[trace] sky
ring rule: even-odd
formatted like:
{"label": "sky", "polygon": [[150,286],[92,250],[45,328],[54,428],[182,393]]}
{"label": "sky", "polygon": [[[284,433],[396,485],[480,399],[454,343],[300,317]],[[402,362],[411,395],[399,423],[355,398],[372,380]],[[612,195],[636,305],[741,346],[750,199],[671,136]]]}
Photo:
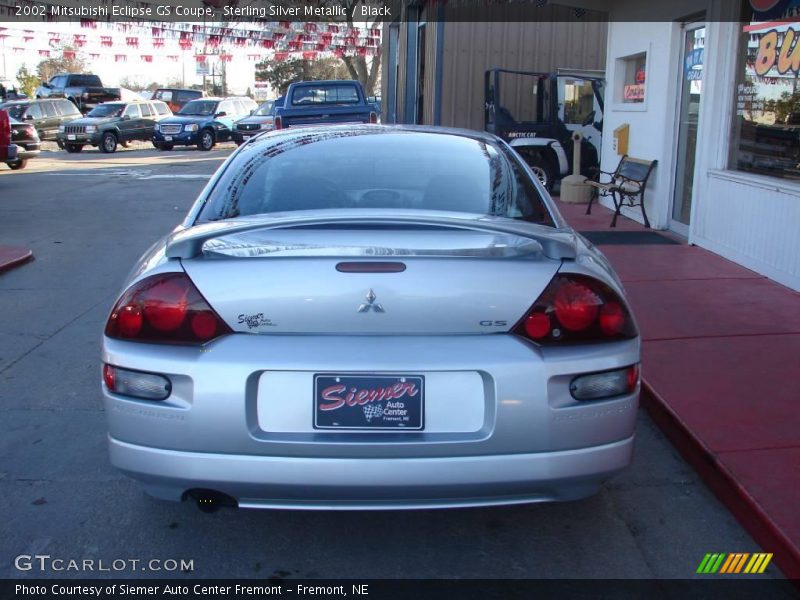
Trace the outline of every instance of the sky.
{"label": "sky", "polygon": [[[18,22],[0,22],[0,35],[8,36],[0,39],[0,78],[5,77],[14,80],[18,70],[23,64],[33,72],[43,57],[39,56],[39,49],[49,49],[50,32],[59,34],[62,41],[71,41],[74,34],[87,35],[87,43],[80,51],[87,60],[88,70],[99,75],[106,86],[115,88],[122,79],[128,77],[146,84],[155,81],[163,85],[173,79],[184,79],[186,86],[202,82],[202,77],[195,74],[197,64],[191,51],[182,51],[175,40],[166,40],[164,48],[153,48],[149,28],[124,32],[116,28],[104,29],[104,24],[100,24],[97,29],[82,29],[79,23],[54,22],[50,23]],[[255,61],[248,58],[246,49],[229,49],[234,58],[227,65],[227,81],[230,94],[241,94],[254,85]],[[114,44],[112,48],[101,47],[98,40],[101,35],[113,36]],[[139,37],[139,49],[127,47],[123,38],[134,35]],[[126,62],[115,62],[114,54],[126,54]],[[142,54],[153,55],[153,63],[147,63],[140,58]],[[100,54],[100,58],[95,60],[88,58],[91,53]],[[166,58],[176,55],[181,57],[175,62]],[[33,34],[26,34],[24,30],[33,31]],[[33,41],[23,39],[33,36]],[[13,48],[23,48],[22,52]]]}

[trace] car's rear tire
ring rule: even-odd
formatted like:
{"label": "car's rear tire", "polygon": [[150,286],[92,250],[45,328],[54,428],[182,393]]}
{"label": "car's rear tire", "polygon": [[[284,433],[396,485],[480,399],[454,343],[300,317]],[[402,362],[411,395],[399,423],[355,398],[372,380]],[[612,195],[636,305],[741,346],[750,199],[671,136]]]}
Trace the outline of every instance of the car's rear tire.
{"label": "car's rear tire", "polygon": [[200,137],[197,145],[199,150],[205,151],[209,151],[213,148],[215,144],[215,140],[213,131],[209,129],[203,129],[200,133]]}
{"label": "car's rear tire", "polygon": [[13,161],[7,162],[7,164],[11,170],[20,170],[25,168],[28,162],[28,159],[17,159]]}
{"label": "car's rear tire", "polygon": [[83,145],[77,144],[65,144],[64,147],[68,153],[78,153],[82,151],[83,147]]}
{"label": "car's rear tire", "polygon": [[117,138],[115,134],[111,132],[106,132],[102,137],[101,142],[99,147],[102,152],[107,153],[112,153],[116,151],[118,142]]}
{"label": "car's rear tire", "polygon": [[158,150],[161,151],[169,151],[173,150],[174,146],[173,144],[170,144],[153,142],[154,147]]}

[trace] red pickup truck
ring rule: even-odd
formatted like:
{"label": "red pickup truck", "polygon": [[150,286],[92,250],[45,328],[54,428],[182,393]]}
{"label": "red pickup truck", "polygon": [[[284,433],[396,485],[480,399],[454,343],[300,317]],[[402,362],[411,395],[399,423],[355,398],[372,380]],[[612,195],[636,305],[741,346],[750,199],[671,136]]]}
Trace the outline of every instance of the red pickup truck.
{"label": "red pickup truck", "polygon": [[11,143],[11,130],[9,116],[7,112],[0,110],[0,162],[4,162],[15,159],[17,156],[18,147],[14,144]]}

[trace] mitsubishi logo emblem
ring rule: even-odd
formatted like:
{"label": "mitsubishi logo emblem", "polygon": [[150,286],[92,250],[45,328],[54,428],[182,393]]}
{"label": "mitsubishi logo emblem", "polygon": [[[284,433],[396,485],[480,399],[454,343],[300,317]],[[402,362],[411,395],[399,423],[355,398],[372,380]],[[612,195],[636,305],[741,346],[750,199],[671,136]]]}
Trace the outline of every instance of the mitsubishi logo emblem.
{"label": "mitsubishi logo emblem", "polygon": [[367,302],[361,304],[358,308],[358,312],[364,313],[373,310],[374,312],[381,313],[386,312],[380,303],[375,303],[376,297],[374,292],[371,288],[366,296]]}

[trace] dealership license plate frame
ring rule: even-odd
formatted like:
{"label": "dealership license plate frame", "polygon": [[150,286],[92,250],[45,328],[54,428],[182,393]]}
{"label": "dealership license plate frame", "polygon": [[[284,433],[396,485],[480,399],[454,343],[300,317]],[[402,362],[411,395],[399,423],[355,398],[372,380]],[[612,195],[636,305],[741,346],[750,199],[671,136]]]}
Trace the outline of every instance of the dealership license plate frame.
{"label": "dealership license plate frame", "polygon": [[164,140],[168,142],[173,141],[173,136],[169,135],[164,135]]}
{"label": "dealership license plate frame", "polygon": [[[337,431],[349,430],[385,432],[408,431],[420,432],[424,430],[425,400],[425,377],[419,374],[400,374],[382,373],[378,374],[344,373],[315,373],[313,379],[313,427],[318,430]],[[329,418],[330,412],[321,410],[320,405],[322,386],[334,383],[345,386],[344,395],[351,390],[353,385],[363,384],[368,380],[373,386],[403,383],[416,383],[418,392],[417,396],[410,396],[406,393],[402,397],[389,400],[402,402],[405,406],[411,400],[409,421],[397,420],[386,421],[387,418],[394,419],[394,415],[384,416],[383,424],[373,424],[372,419],[368,419],[363,410],[365,406],[376,406],[372,402],[350,406],[346,404],[336,411],[345,410],[337,415],[346,417],[336,422]]]}

